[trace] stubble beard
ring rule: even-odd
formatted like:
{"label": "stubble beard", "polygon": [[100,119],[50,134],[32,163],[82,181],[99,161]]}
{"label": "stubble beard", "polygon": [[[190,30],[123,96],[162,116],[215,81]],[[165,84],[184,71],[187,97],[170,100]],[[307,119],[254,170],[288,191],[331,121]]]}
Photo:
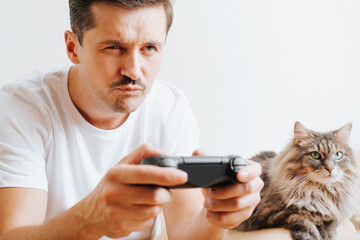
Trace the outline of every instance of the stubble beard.
{"label": "stubble beard", "polygon": [[[114,100],[109,104],[107,104],[108,108],[113,111],[119,113],[131,113],[138,109],[138,108],[143,101],[146,95],[143,91],[142,94],[138,96],[133,96],[129,97],[123,96],[114,97]],[[114,95],[118,95],[119,94],[114,93]]]}
{"label": "stubble beard", "polygon": [[[99,92],[94,93],[95,101],[101,106],[113,112],[118,113],[131,113],[137,110],[140,105],[144,100],[147,95],[149,90],[146,84],[141,80],[132,80],[126,77],[119,81],[115,81],[110,84],[110,89],[105,92]],[[120,90],[115,87],[123,86],[125,85],[130,85],[139,87],[142,91],[136,95],[124,95]]]}

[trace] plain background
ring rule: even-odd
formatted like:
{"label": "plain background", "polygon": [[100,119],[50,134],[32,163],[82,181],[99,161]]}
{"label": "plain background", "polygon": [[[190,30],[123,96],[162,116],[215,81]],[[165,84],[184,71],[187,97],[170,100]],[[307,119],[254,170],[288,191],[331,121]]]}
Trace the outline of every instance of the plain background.
{"label": "plain background", "polygon": [[[164,62],[158,78],[174,83],[187,94],[202,133],[201,144],[211,154],[239,154],[247,158],[263,150],[279,151],[291,140],[294,122],[299,121],[311,129],[322,131],[334,130],[349,122],[353,122],[353,132],[351,138],[351,144],[356,152],[360,149],[360,99],[359,90],[360,68],[360,1],[354,0],[222,0],[177,0],[175,4],[175,17],[173,26],[168,37]],[[16,81],[17,77],[30,73],[34,70],[46,71],[70,63],[66,55],[63,34],[69,27],[67,0],[0,0],[0,85]]]}

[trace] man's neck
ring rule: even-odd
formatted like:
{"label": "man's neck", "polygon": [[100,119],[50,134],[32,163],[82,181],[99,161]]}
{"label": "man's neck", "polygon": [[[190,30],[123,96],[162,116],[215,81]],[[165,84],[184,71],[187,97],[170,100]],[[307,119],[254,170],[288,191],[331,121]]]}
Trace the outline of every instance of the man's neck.
{"label": "man's neck", "polygon": [[110,130],[115,129],[119,127],[126,121],[130,114],[128,113],[115,113],[109,110],[104,107],[100,107],[98,103],[92,103],[90,98],[84,92],[78,85],[79,81],[79,70],[75,65],[69,70],[68,83],[68,88],[70,97],[73,103],[79,112],[89,123],[98,128],[105,130]]}
{"label": "man's neck", "polygon": [[116,116],[107,117],[90,115],[88,114],[80,108],[76,106],[76,104],[74,103],[76,107],[80,114],[92,125],[100,129],[106,130],[110,130],[115,129],[121,126],[128,118],[130,114],[128,113],[120,113]]}

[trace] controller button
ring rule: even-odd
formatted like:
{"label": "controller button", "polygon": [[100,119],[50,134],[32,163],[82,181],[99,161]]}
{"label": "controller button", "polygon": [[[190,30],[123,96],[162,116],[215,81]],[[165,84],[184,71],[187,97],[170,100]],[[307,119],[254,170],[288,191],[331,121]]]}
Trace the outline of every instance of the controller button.
{"label": "controller button", "polygon": [[236,157],[233,161],[233,165],[236,166],[246,166],[246,160],[240,157]]}
{"label": "controller button", "polygon": [[159,166],[164,167],[172,167],[176,168],[177,166],[177,164],[173,159],[169,158],[163,158],[165,159],[161,159],[163,160],[161,161]]}
{"label": "controller button", "polygon": [[188,157],[184,157],[184,163],[187,164],[201,164],[205,163],[212,164],[220,164],[222,163],[222,159],[218,157],[205,157],[207,156],[195,157],[194,156],[187,158]]}

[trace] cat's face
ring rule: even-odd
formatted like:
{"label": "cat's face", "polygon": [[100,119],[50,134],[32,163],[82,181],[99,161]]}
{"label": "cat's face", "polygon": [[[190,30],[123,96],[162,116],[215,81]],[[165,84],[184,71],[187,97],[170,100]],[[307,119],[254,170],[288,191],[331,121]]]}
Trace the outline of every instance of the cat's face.
{"label": "cat's face", "polygon": [[342,181],[343,179],[352,175],[351,167],[353,166],[353,159],[352,152],[348,144],[348,139],[351,129],[351,124],[348,124],[336,131],[325,133],[318,133],[307,129],[299,123],[296,123],[294,130],[294,143],[299,155],[293,162],[293,169],[300,175],[304,175],[309,181],[323,184],[327,184]]}

